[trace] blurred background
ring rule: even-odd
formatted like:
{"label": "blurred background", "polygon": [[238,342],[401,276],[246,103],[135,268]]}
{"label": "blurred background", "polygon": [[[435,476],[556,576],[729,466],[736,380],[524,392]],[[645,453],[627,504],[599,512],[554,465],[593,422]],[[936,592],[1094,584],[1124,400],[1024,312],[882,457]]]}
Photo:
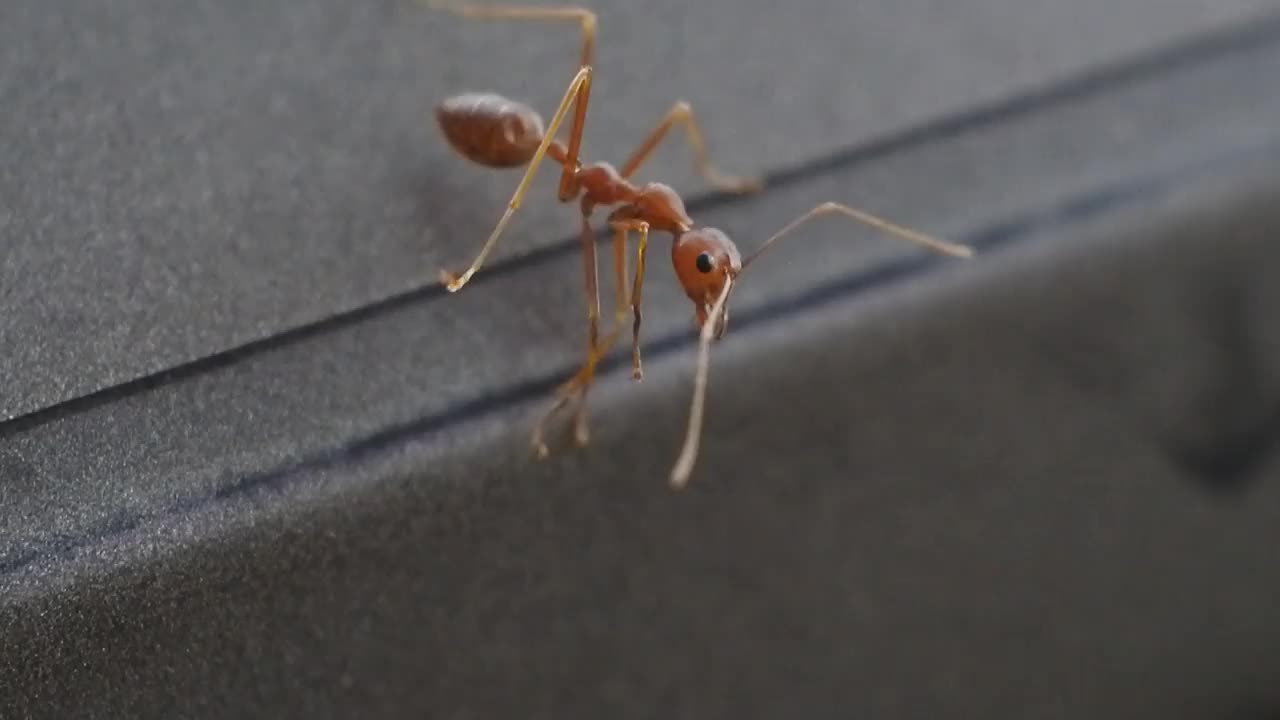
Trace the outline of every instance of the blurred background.
{"label": "blurred background", "polygon": [[[492,90],[551,116],[577,66],[582,34],[573,22],[477,21],[402,0],[273,2],[10,0],[0,10],[0,579],[0,717],[815,717],[1280,718],[1280,575],[1269,551],[1279,516],[1280,336],[1275,328],[1280,128],[1280,2],[1177,0],[601,3],[583,158],[620,165],[678,99],[690,103],[718,168],[766,181],[752,196],[717,192],[697,173],[684,131],[674,129],[634,179],[675,187],[698,226],[721,228],[745,253],[817,203],[842,202],[978,250],[968,262],[938,256],[841,217],[819,218],[776,246],[736,287],[727,335],[713,346],[702,451],[689,488],[675,493],[666,481],[685,433],[696,351],[693,310],[671,271],[668,235],[652,236],[644,292],[644,382],[632,382],[626,342],[605,361],[589,399],[591,444],[575,448],[565,422],[550,426],[551,457],[534,460],[528,433],[583,358],[586,335],[578,207],[556,201],[557,174],[547,162],[486,265],[460,293],[446,293],[437,272],[469,264],[503,213],[522,171],[481,169],[449,148],[434,121],[436,104],[457,93]],[[611,256],[603,210],[595,214],[605,328],[614,320]]]}

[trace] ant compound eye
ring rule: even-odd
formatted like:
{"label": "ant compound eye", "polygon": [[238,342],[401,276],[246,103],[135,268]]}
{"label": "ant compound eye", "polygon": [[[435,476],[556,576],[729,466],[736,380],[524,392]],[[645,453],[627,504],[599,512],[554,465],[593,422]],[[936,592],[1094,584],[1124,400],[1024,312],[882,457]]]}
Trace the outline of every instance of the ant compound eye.
{"label": "ant compound eye", "polygon": [[703,273],[708,273],[712,271],[714,265],[711,257],[709,253],[703,252],[696,257],[695,263],[698,270]]}

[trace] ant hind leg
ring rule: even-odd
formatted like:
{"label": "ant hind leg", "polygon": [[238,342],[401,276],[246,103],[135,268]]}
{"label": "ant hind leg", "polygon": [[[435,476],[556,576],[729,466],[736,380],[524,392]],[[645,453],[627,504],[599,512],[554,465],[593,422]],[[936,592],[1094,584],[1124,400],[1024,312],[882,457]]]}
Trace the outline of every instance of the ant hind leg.
{"label": "ant hind leg", "polygon": [[481,267],[516,211],[521,205],[536,171],[554,141],[554,137],[578,91],[589,81],[591,71],[590,67],[582,67],[572,80],[555,114],[552,118],[542,142],[534,154],[522,179],[508,204],[507,208],[477,256],[467,270],[460,274],[445,270],[440,270],[440,278],[450,292],[455,292],[461,289]]}
{"label": "ant hind leg", "polygon": [[702,132],[690,103],[679,100],[646,137],[623,165],[620,174],[629,179],[649,157],[657,146],[665,137],[676,123],[681,123],[684,127],[697,172],[712,186],[723,191],[735,193],[752,193],[763,189],[763,181],[758,178],[745,178],[722,173],[710,160]]}
{"label": "ant hind leg", "polygon": [[[547,7],[516,5],[493,5],[464,2],[457,0],[419,0],[431,8],[446,11],[468,18],[498,20],[569,21],[580,24],[582,41],[579,65],[582,69],[593,67],[598,23],[598,16],[589,9],[577,6]],[[577,91],[573,122],[559,186],[559,199],[565,203],[576,194],[576,172],[579,162],[581,143],[590,93],[590,77]],[[553,137],[557,131],[553,128],[548,130],[548,137]]]}

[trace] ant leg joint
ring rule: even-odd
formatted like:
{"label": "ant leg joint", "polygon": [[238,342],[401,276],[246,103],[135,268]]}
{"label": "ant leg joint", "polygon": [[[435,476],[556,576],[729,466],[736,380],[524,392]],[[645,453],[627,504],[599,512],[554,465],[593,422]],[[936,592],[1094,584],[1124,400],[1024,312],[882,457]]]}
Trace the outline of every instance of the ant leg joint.
{"label": "ant leg joint", "polygon": [[760,191],[764,185],[763,178],[739,177],[722,172],[710,159],[703,134],[691,103],[682,99],[675,102],[666,114],[646,136],[623,164],[620,173],[624,178],[630,178],[649,158],[659,144],[678,123],[684,130],[696,171],[709,184],[719,190],[734,193],[751,193]]}
{"label": "ant leg joint", "polygon": [[633,336],[635,339],[633,349],[633,366],[632,379],[637,382],[643,381],[643,371],[638,340],[643,318],[643,312],[638,304],[633,309]]}

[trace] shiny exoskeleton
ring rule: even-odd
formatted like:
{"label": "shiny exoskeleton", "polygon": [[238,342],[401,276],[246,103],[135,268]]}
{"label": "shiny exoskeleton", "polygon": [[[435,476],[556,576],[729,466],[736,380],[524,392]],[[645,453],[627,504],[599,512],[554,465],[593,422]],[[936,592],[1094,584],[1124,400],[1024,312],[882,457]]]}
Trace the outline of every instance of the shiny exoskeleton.
{"label": "shiny exoskeleton", "polygon": [[[632,320],[633,378],[642,378],[640,351],[641,301],[649,232],[658,231],[672,235],[671,259],[678,281],[695,307],[695,323],[701,330],[696,383],[685,444],[670,478],[673,487],[683,487],[691,473],[700,435],[710,343],[724,334],[728,316],[728,301],[736,279],[768,246],[809,218],[835,212],[946,254],[968,258],[969,248],[928,237],[842,204],[823,203],[785,226],[744,260],[733,241],[720,229],[695,227],[679,194],[669,185],[655,182],[636,184],[631,178],[676,123],[685,127],[697,171],[712,186],[725,192],[744,193],[760,190],[762,182],[723,174],[709,162],[702,134],[689,103],[678,101],[618,169],[606,162],[583,163],[579,153],[592,80],[597,17],[589,9],[570,7],[489,6],[426,0],[427,4],[471,18],[574,21],[582,28],[582,53],[578,69],[549,124],[532,107],[491,92],[468,92],[447,98],[436,106],[436,120],[449,146],[471,162],[495,169],[526,168],[508,207],[470,267],[460,274],[441,270],[441,278],[451,292],[459,290],[475,275],[520,204],[542,159],[549,157],[560,166],[559,201],[579,201],[588,322],[588,355],[580,371],[559,389],[557,402],[535,427],[531,442],[541,457],[548,454],[542,430],[553,415],[572,401],[576,404],[574,436],[579,445],[587,444],[586,399],[598,363],[617,341],[629,307]],[[599,300],[595,237],[590,220],[597,209],[612,208],[606,219],[613,232],[614,270],[618,312],[613,330],[603,339],[599,337]],[[627,253],[630,232],[638,233],[635,276],[627,287]],[[572,105],[574,112],[567,145],[555,137]]]}

